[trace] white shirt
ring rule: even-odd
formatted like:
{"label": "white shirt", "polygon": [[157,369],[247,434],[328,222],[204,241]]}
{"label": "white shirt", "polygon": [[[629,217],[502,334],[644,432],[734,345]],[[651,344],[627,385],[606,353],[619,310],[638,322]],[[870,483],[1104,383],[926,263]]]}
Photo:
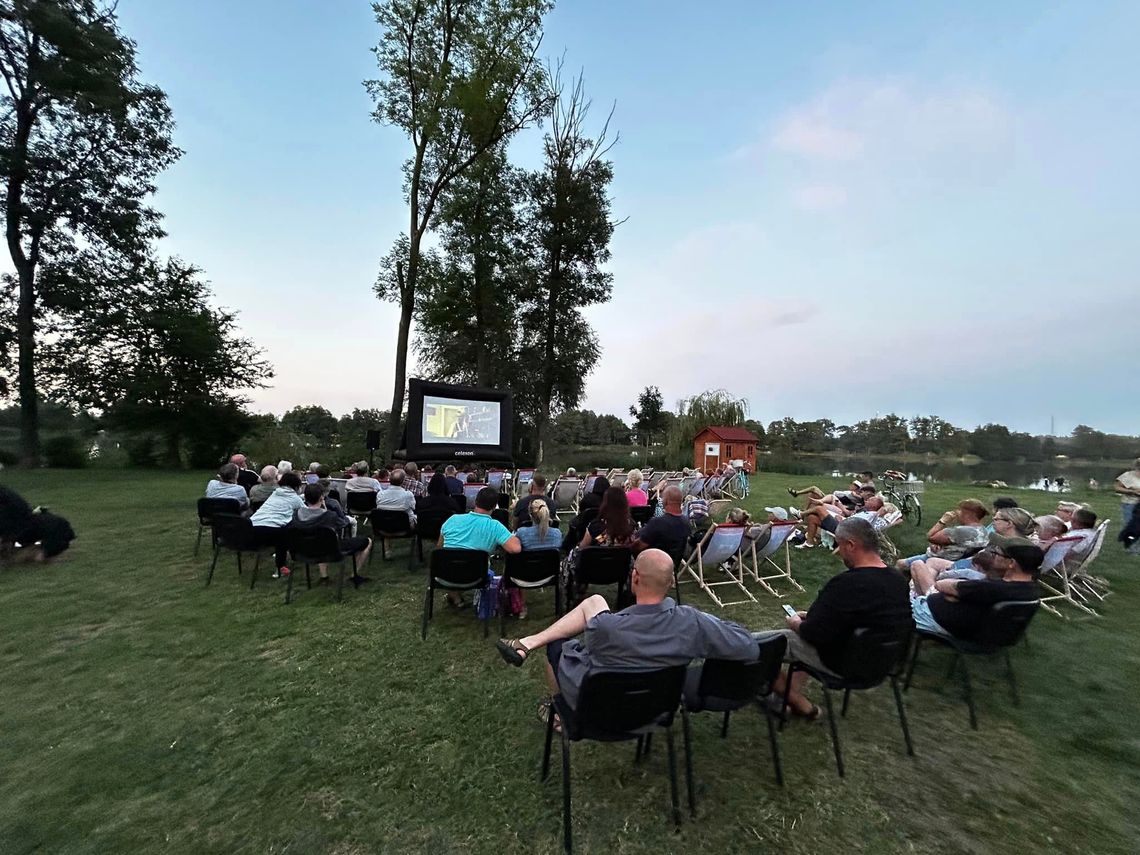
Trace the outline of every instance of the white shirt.
{"label": "white shirt", "polygon": [[415,507],[415,498],[413,494],[402,487],[392,487],[378,492],[375,507],[379,510],[402,510],[406,512],[410,523],[414,526],[416,522]]}

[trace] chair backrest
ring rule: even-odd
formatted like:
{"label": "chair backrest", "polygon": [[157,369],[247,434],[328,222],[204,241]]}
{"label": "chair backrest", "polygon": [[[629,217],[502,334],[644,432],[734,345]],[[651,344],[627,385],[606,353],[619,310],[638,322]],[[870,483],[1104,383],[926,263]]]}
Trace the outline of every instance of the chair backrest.
{"label": "chair backrest", "polygon": [[265,500],[255,501],[251,501],[249,507],[249,512],[251,517],[261,506],[265,505]]}
{"label": "chair backrest", "polygon": [[453,584],[474,584],[486,576],[488,571],[488,553],[478,550],[448,548],[437,548],[431,554],[431,575],[437,580]]}
{"label": "chair backrest", "polygon": [[561,478],[555,484],[551,499],[555,511],[567,510],[572,508],[577,498],[581,480],[577,478]]}
{"label": "chair backrest", "polygon": [[501,491],[505,472],[502,470],[488,470],[486,474],[486,483],[497,490]]}
{"label": "chair backrest", "polygon": [[716,565],[728,560],[737,554],[741,547],[746,526],[742,524],[714,524],[709,535],[703,543],[701,553],[702,563]]}
{"label": "chair backrest", "polygon": [[597,481],[598,475],[587,475],[582,486],[583,494],[592,492],[595,482]]}
{"label": "chair backrest", "polygon": [[632,519],[639,525],[643,525],[649,521],[653,516],[654,510],[650,505],[643,506],[630,507],[630,514]]}
{"label": "chair backrest", "polygon": [[494,508],[491,513],[492,518],[501,523],[505,527],[510,528],[510,514],[508,510],[501,508]]}
{"label": "chair backrest", "polygon": [[899,668],[908,650],[913,628],[902,628],[891,630],[874,630],[861,626],[855,630],[845,650],[842,666],[839,670],[845,682],[855,688],[870,688],[876,686]]}
{"label": "chair backrest", "polygon": [[1062,564],[1072,550],[1083,539],[1073,536],[1058,538],[1047,548],[1040,570],[1041,574],[1050,571]]}
{"label": "chair backrest", "polygon": [[199,498],[197,502],[197,511],[200,523],[204,526],[211,526],[214,514],[226,514],[241,515],[241,504],[238,499],[226,498]]}
{"label": "chair backrest", "polygon": [[1081,558],[1079,566],[1076,568],[1076,572],[1085,573],[1087,569],[1097,557],[1101,550],[1106,537],[1107,528],[1110,520],[1105,519],[1097,527],[1095,536],[1092,539],[1092,543],[1085,556]]}
{"label": "chair backrest", "polygon": [[369,513],[375,509],[377,494],[370,490],[366,491],[351,491],[346,493],[346,503],[345,508],[348,513]]}
{"label": "chair backrest", "polygon": [[416,533],[419,538],[427,540],[437,540],[440,535],[440,531],[444,522],[455,512],[451,510],[445,510],[437,508],[430,508],[417,512]]}
{"label": "chair backrest", "polygon": [[463,486],[463,495],[465,500],[467,511],[474,510],[476,497],[480,490],[488,485],[481,482],[479,483],[465,483]]}
{"label": "chair backrest", "polygon": [[794,521],[778,521],[771,524],[770,537],[768,542],[762,547],[757,550],[757,558],[764,558],[775,554],[786,543],[787,539],[795,530],[798,524]]}
{"label": "chair backrest", "polygon": [[975,640],[977,644],[988,647],[1009,647],[1021,640],[1030,622],[1040,607],[1040,600],[1029,601],[1006,601],[995,603],[983,623]]}
{"label": "chair backrest", "polygon": [[463,494],[459,494],[450,496],[458,513],[466,513],[468,509],[467,497]]}
{"label": "chair backrest", "polygon": [[528,469],[518,469],[516,475],[516,490],[521,496],[529,487],[530,483],[533,479],[536,470],[532,468]]}
{"label": "chair backrest", "polygon": [[297,561],[308,564],[323,563],[336,563],[343,559],[339,545],[339,539],[333,529],[325,527],[302,528],[293,526],[286,528],[286,540],[289,550]]}
{"label": "chair backrest", "polygon": [[372,512],[369,519],[371,529],[376,534],[386,536],[400,536],[412,533],[412,526],[406,511],[377,509]]}
{"label": "chair backrest", "polygon": [[658,725],[665,726],[671,724],[679,705],[686,671],[685,664],[652,671],[624,672],[603,672],[589,675],[583,682],[570,736],[574,738],[627,734]]}
{"label": "chair backrest", "polygon": [[225,548],[244,551],[252,548],[252,524],[248,518],[243,516],[239,513],[216,513],[212,516],[211,525],[215,541]]}
{"label": "chair backrest", "polygon": [[578,562],[575,572],[575,579],[581,583],[597,585],[624,584],[629,575],[633,557],[631,549],[624,547],[613,547],[595,546],[578,550]]}
{"label": "chair backrest", "polygon": [[697,480],[697,476],[683,476],[677,483],[681,490],[683,495],[688,495],[692,493],[692,486]]}
{"label": "chair backrest", "polygon": [[616,470],[611,473],[608,480],[609,480],[611,487],[622,487],[628,479],[628,473],[623,470]]}
{"label": "chair backrest", "polygon": [[341,497],[341,493],[337,489],[330,488],[326,497],[334,500],[343,507],[343,502]]}
{"label": "chair backrest", "polygon": [[658,472],[653,472],[652,475],[648,476],[647,482],[649,487],[652,488],[656,486],[666,475],[666,473],[662,471]]}
{"label": "chair backrest", "polygon": [[722,478],[719,476],[713,476],[705,480],[703,487],[704,495],[709,498],[713,498],[718,494]]}
{"label": "chair backrest", "polygon": [[769,693],[773,682],[780,671],[787,645],[787,639],[782,635],[777,635],[758,643],[759,655],[755,662],[746,662],[717,659],[709,659],[704,662],[697,691],[701,699],[710,698],[737,703],[741,707],[751,701]]}
{"label": "chair backrest", "polygon": [[561,564],[561,552],[557,549],[532,549],[513,554],[507,554],[504,563],[503,578],[532,583],[554,579],[558,576]]}

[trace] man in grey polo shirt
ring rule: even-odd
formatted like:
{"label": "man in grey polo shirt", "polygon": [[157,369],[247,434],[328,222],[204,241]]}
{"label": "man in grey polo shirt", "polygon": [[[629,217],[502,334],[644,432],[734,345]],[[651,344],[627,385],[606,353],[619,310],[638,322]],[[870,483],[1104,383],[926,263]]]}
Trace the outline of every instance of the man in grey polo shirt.
{"label": "man in grey polo shirt", "polygon": [[552,692],[561,693],[572,709],[576,706],[581,686],[588,675],[604,672],[637,672],[685,664],[702,657],[752,662],[758,655],[758,643],[751,633],[740,625],[720,619],[689,606],[678,606],[667,594],[673,583],[673,560],[662,550],[648,549],[639,554],[632,570],[631,587],[637,604],[613,614],[601,595],[592,595],[545,630],[526,638],[498,641],[497,648],[506,662],[521,666],[533,650],[547,646],[548,676]]}

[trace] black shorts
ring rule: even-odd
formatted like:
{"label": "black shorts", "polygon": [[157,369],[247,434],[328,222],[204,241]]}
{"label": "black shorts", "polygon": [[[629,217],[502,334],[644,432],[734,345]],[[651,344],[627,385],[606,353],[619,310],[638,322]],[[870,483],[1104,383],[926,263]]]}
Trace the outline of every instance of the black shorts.
{"label": "black shorts", "polygon": [[840,521],[838,517],[828,514],[821,520],[820,526],[824,530],[834,534]]}
{"label": "black shorts", "polygon": [[365,537],[348,537],[341,539],[339,543],[342,554],[347,556],[356,554],[362,551],[369,543],[369,538]]}
{"label": "black shorts", "polygon": [[562,652],[563,640],[556,640],[547,644],[546,651],[549,663],[557,680],[558,668]]}

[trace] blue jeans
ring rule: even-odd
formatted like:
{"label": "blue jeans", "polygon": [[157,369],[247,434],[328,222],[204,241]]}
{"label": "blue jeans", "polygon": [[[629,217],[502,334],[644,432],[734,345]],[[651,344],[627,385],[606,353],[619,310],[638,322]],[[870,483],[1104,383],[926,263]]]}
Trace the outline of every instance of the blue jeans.
{"label": "blue jeans", "polygon": [[936,622],[931,613],[927,601],[927,596],[923,595],[911,594],[912,615],[918,630],[951,638],[951,635]]}
{"label": "blue jeans", "polygon": [[1128,525],[1135,510],[1139,506],[1135,503],[1121,503],[1121,526],[1124,527]]}

